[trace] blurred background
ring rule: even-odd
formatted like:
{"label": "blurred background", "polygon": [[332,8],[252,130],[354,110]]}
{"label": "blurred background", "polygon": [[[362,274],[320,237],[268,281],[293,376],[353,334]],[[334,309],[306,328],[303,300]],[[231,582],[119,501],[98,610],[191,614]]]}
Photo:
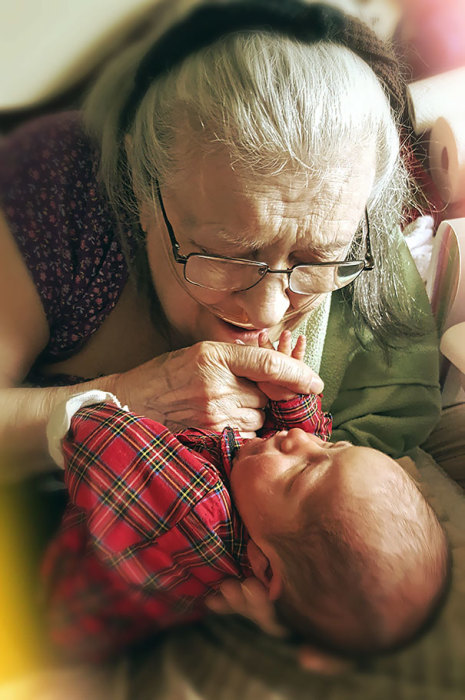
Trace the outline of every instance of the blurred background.
{"label": "blurred background", "polygon": [[[154,8],[160,4],[160,0],[17,0],[13,2],[0,2],[0,94],[1,128],[6,129],[17,123],[22,115],[48,107],[68,106],[78,99],[81,90],[106,59],[119,49],[123,43],[142,30]],[[363,19],[384,39],[394,38],[405,55],[412,81],[465,64],[465,0],[332,0],[332,3]],[[198,0],[185,0],[185,6],[194,5]]]}

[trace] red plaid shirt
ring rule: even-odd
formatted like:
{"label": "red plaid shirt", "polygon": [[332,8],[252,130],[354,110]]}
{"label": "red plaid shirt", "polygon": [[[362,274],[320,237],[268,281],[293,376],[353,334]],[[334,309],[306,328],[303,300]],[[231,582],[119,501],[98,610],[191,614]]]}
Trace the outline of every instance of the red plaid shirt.
{"label": "red plaid shirt", "polygon": [[[48,625],[53,641],[74,659],[100,659],[166,627],[197,619],[207,612],[202,599],[228,577],[243,578],[251,574],[246,554],[247,533],[231,500],[229,482],[234,453],[244,443],[237,430],[226,427],[221,434],[203,430],[189,429],[175,435],[159,423],[105,403],[79,409],[73,416],[70,429],[62,444],[65,462],[65,480],[70,500],[60,529],[47,551],[43,565]],[[329,440],[331,428],[331,416],[322,414],[320,397],[299,396],[292,400],[269,403],[265,424],[260,434],[264,437],[277,430],[298,427]]]}

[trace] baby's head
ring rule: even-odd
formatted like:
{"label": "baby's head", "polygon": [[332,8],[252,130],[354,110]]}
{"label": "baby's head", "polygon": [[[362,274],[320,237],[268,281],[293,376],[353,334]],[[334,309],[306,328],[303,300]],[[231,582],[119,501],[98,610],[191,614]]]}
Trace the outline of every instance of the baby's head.
{"label": "baby's head", "polygon": [[266,584],[281,621],[302,638],[333,652],[349,656],[373,655],[399,648],[418,636],[436,616],[447,591],[450,574],[450,554],[445,534],[433,511],[413,481],[395,461],[374,449],[354,446],[349,442],[328,443],[299,429],[279,432],[267,440],[256,438],[244,444],[234,462],[231,477],[231,487],[236,506],[250,535],[249,556],[254,573]]}

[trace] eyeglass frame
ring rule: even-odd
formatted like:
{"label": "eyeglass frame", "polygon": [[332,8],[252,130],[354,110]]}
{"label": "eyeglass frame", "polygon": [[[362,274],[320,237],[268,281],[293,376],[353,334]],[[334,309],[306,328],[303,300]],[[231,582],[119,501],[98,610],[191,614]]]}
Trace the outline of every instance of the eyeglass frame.
{"label": "eyeglass frame", "polygon": [[358,278],[362,272],[374,270],[374,259],[371,251],[370,230],[368,212],[367,206],[365,209],[366,234],[365,239],[365,253],[364,260],[355,260],[333,261],[309,263],[298,263],[290,268],[272,270],[266,262],[253,261],[245,259],[226,256],[222,256],[213,254],[191,253],[186,256],[179,253],[180,245],[175,237],[174,230],[168,217],[166,211],[158,182],[155,182],[155,189],[165,225],[170,239],[174,261],[184,265],[184,279],[190,284],[208,289],[199,283],[193,282],[186,277],[185,268],[188,261],[191,257],[203,257],[229,261],[245,263],[251,265],[255,265],[265,270],[261,277],[251,285],[243,289],[234,291],[247,291],[261,282],[269,273],[274,274],[287,274],[289,289],[294,293],[304,296],[311,296],[312,293],[294,292],[291,286],[291,276],[293,271],[297,268],[303,266],[318,267],[341,266],[347,266],[363,262],[363,267],[354,279],[344,286],[348,286]]}

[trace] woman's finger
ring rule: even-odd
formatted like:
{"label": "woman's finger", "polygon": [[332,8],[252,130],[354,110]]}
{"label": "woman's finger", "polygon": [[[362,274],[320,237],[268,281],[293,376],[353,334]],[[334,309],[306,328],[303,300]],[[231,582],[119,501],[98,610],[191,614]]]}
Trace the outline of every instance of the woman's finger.
{"label": "woman's finger", "polygon": [[311,393],[322,393],[324,386],[323,382],[319,376],[307,366],[295,359],[269,349],[229,344],[216,344],[217,357],[216,362],[222,362],[226,363],[230,371],[237,376],[243,377],[255,382],[268,382],[282,386],[296,393],[306,394]]}
{"label": "woman's finger", "polygon": [[231,401],[235,401],[238,409],[264,409],[267,402],[267,397],[258,389],[256,384],[242,379],[238,379],[234,388],[234,390],[229,393],[227,398]]}
{"label": "woman's finger", "polygon": [[238,429],[241,434],[249,434],[253,437],[256,432],[262,428],[265,417],[263,410],[245,409],[240,409],[234,408],[226,415],[218,416],[218,421],[211,421],[209,429],[219,431],[219,432],[227,425]]}

